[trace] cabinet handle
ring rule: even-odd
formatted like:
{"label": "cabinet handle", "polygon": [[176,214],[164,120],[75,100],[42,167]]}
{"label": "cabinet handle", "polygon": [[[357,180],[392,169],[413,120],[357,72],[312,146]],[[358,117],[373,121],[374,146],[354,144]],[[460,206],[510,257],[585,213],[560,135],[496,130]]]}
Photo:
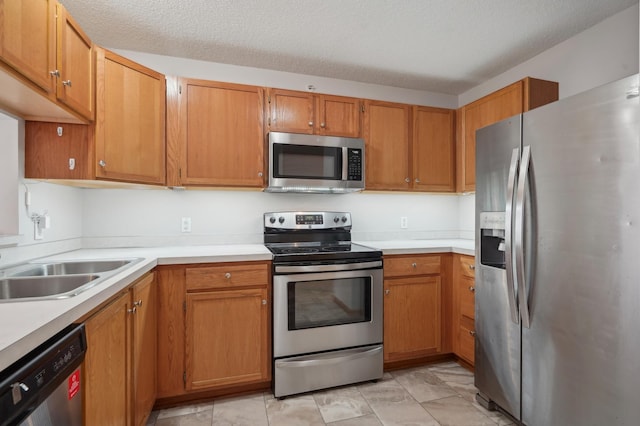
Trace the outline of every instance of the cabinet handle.
{"label": "cabinet handle", "polygon": [[470,286],[469,289],[469,291],[474,292],[475,290],[474,286]]}
{"label": "cabinet handle", "polygon": [[60,77],[60,74],[59,70],[53,70],[55,71],[50,71],[50,75],[53,77]]}
{"label": "cabinet handle", "polygon": [[129,313],[135,314],[137,312],[137,308],[138,307],[134,306],[132,308],[127,310],[128,314]]}
{"label": "cabinet handle", "polygon": [[262,177],[263,176],[263,172],[258,172],[258,177]]}
{"label": "cabinet handle", "polygon": [[104,160],[100,160],[98,164],[102,167],[104,168],[106,166],[106,162]]}
{"label": "cabinet handle", "polygon": [[267,304],[267,300],[266,299],[262,299],[262,305],[266,305]]}
{"label": "cabinet handle", "polygon": [[417,266],[417,263],[414,262],[414,264],[413,262],[411,266],[414,268],[418,267]]}
{"label": "cabinet handle", "polygon": [[138,307],[142,306],[143,302],[142,300],[139,300],[133,303],[134,308],[135,307],[137,306]]}
{"label": "cabinet handle", "polygon": [[471,330],[470,329],[469,333],[473,338],[476,334],[476,332]]}
{"label": "cabinet handle", "polygon": [[387,295],[391,292],[390,291],[389,289],[385,289],[385,295]]}
{"label": "cabinet handle", "polygon": [[323,121],[320,125],[321,128],[325,128],[325,124]]}
{"label": "cabinet handle", "polygon": [[227,272],[226,274],[225,272],[225,277],[226,279],[230,279],[231,277],[231,273]]}
{"label": "cabinet handle", "polygon": [[405,180],[406,183],[409,183],[410,182],[410,178],[408,177],[406,177]]}
{"label": "cabinet handle", "polygon": [[415,181],[415,183],[420,183],[420,179],[416,178]]}
{"label": "cabinet handle", "polygon": [[471,265],[468,265],[470,270],[475,270],[475,265],[469,264]]}
{"label": "cabinet handle", "polygon": [[308,124],[311,128],[314,124],[313,121],[309,121]]}
{"label": "cabinet handle", "polygon": [[71,80],[65,80],[61,83],[65,86],[71,87],[72,85],[72,84]]}

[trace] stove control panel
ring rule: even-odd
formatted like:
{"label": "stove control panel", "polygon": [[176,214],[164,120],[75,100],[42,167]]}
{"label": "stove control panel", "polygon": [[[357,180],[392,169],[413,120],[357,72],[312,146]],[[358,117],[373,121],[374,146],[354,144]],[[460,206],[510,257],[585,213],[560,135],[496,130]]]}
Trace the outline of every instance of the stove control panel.
{"label": "stove control panel", "polygon": [[270,212],[264,214],[264,228],[289,230],[304,229],[329,229],[340,228],[351,229],[351,214],[347,212],[294,212],[289,211],[285,212]]}

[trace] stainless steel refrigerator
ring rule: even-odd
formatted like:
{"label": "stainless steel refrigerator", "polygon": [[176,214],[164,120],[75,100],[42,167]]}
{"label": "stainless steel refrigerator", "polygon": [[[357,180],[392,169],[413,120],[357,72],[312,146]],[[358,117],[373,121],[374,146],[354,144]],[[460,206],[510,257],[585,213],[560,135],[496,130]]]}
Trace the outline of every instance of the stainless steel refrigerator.
{"label": "stainless steel refrigerator", "polygon": [[475,384],[479,390],[478,401],[485,406],[498,406],[522,423],[533,426],[560,425],[640,425],[640,115],[637,74],[556,102],[479,130],[476,139],[476,316]]}

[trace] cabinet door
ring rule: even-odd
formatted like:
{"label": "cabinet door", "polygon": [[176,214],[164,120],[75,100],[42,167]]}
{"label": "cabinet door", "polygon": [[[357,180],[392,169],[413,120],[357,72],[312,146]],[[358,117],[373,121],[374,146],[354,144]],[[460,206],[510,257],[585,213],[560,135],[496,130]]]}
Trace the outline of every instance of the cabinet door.
{"label": "cabinet door", "polygon": [[60,75],[57,81],[57,98],[62,102],[89,120],[93,120],[95,111],[94,86],[94,56],[92,42],[62,5],[58,3],[57,26],[57,64]]}
{"label": "cabinet door", "polygon": [[179,124],[181,128],[179,134],[180,169],[178,173],[180,185],[263,187],[264,148],[263,119],[263,88],[206,81],[182,79],[180,83],[179,106]]}
{"label": "cabinet door", "polygon": [[133,410],[133,424],[137,426],[144,425],[153,407],[156,397],[157,322],[156,317],[156,288],[153,272],[131,288],[132,304],[136,309],[133,319],[133,330],[132,337],[133,353],[132,370],[133,392],[132,406]]}
{"label": "cabinet door", "polygon": [[268,125],[270,131],[287,132],[309,134],[313,134],[315,125],[314,97],[311,93],[284,90],[278,89],[269,89],[268,101],[270,108],[270,115]]}
{"label": "cabinet door", "polygon": [[409,149],[410,105],[367,100],[365,104],[364,123],[364,133],[366,148],[365,168],[366,172],[366,189],[375,189],[408,190],[411,186],[409,162],[410,154]]}
{"label": "cabinet door", "polygon": [[455,114],[454,110],[423,107],[414,107],[413,116],[413,173],[413,188],[424,191],[455,192],[455,156],[454,145],[455,123],[454,118]]}
{"label": "cabinet door", "polygon": [[97,108],[96,131],[96,177],[106,179],[140,183],[165,184],[165,79],[163,75],[110,52],[97,49]]}
{"label": "cabinet door", "polygon": [[257,289],[188,293],[186,297],[187,308],[186,317],[186,390],[199,390],[221,385],[227,385],[268,380],[269,363],[268,328],[268,319],[267,288]]}
{"label": "cabinet door", "polygon": [[129,357],[130,351],[129,304],[130,296],[127,292],[85,322],[87,338],[87,351],[85,356],[83,373],[84,387],[84,420],[83,424],[89,426],[118,425],[129,424],[125,419],[129,419],[128,402],[130,397],[129,388]]}
{"label": "cabinet door", "polygon": [[360,137],[361,133],[361,100],[352,98],[324,95],[317,95],[317,119],[315,123],[315,127],[318,134],[325,135],[347,137]]}
{"label": "cabinet door", "polygon": [[51,74],[56,68],[56,43],[55,12],[56,2],[52,0],[0,0],[0,58],[49,94],[55,91],[55,80]]}
{"label": "cabinet door", "polygon": [[393,361],[418,357],[438,353],[441,348],[441,314],[440,310],[441,294],[441,276],[426,276],[409,278],[387,279],[384,283],[385,290],[384,303],[384,361]]}

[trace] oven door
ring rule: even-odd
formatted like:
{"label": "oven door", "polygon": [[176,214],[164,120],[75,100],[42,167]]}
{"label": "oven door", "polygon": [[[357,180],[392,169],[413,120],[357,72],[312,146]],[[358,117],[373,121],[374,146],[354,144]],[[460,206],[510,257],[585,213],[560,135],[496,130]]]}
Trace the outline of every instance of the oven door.
{"label": "oven door", "polygon": [[273,305],[274,331],[274,358],[381,343],[383,339],[383,276],[381,268],[372,269],[279,275],[274,275],[273,280],[274,301]]}

